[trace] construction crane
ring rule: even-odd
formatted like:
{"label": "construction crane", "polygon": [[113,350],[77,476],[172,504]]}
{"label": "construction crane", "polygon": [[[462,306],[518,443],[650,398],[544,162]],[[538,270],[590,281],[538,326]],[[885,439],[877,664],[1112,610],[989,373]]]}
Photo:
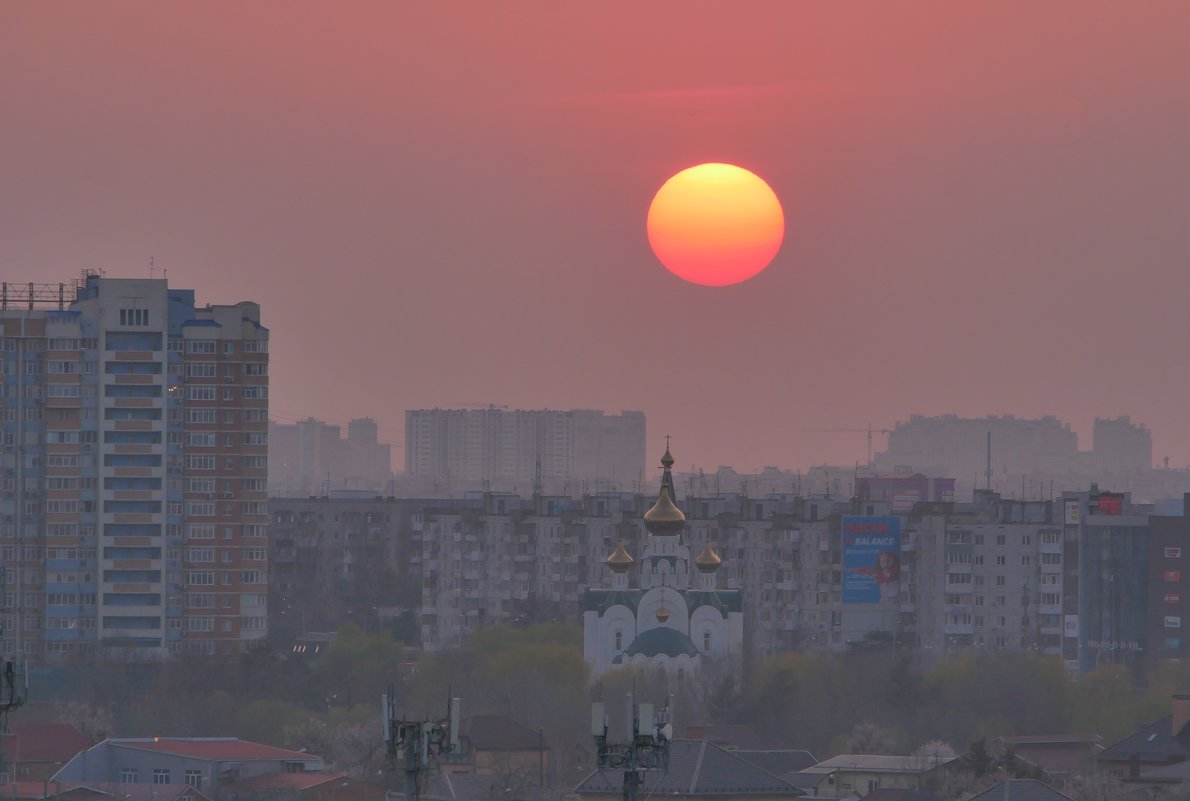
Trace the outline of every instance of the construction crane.
{"label": "construction crane", "polygon": [[890,428],[874,429],[870,423],[866,428],[836,428],[814,429],[815,432],[822,433],[866,433],[867,437],[867,465],[870,467],[872,463],[873,453],[873,434],[881,434],[886,435],[892,432]]}

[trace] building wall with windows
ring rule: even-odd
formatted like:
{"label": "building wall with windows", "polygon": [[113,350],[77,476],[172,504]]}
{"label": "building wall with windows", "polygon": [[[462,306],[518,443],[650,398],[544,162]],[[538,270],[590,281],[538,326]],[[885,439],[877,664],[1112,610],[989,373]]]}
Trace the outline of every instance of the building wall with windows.
{"label": "building wall with windows", "polygon": [[613,416],[597,410],[509,410],[493,406],[485,409],[440,409],[406,411],[405,482],[414,482],[419,490],[439,495],[467,489],[532,490],[539,462],[546,491],[570,494],[617,486],[638,486],[646,477],[644,469],[645,418],[643,412],[625,411]]}
{"label": "building wall with windows", "polygon": [[1182,516],[1153,516],[1149,518],[1147,625],[1149,646],[1146,659],[1151,667],[1165,662],[1177,662],[1185,659],[1190,652],[1190,517]]}
{"label": "building wall with windows", "polygon": [[158,658],[172,651],[232,654],[266,633],[267,519],[267,335],[256,304],[197,307],[191,290],[169,289],[165,280],[106,278],[89,274],[73,287],[73,301],[51,308],[1,308],[0,433],[6,446],[0,464],[0,558],[5,562],[1,649],[6,656],[20,651],[35,663],[65,659],[71,652],[101,647],[135,658]]}

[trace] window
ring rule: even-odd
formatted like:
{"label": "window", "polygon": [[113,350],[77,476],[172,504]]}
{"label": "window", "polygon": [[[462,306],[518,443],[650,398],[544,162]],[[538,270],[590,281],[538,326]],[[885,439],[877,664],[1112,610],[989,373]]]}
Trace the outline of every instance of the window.
{"label": "window", "polygon": [[247,340],[242,342],[242,349],[244,353],[268,353],[268,340]]}
{"label": "window", "polygon": [[187,549],[187,561],[193,563],[215,562],[215,552],[213,547],[191,547]]}
{"label": "window", "polygon": [[1062,562],[1061,553],[1043,553],[1041,556],[1043,565],[1060,565]]}
{"label": "window", "polygon": [[198,455],[192,454],[186,456],[186,467],[190,470],[215,470],[215,455]]}
{"label": "window", "polygon": [[241,582],[247,584],[256,584],[263,583],[263,573],[258,570],[245,570],[241,572]]}
{"label": "window", "polygon": [[130,784],[138,783],[138,768],[132,767],[126,767],[121,769],[120,778],[121,783]]}
{"label": "window", "polygon": [[243,373],[247,376],[264,376],[268,375],[268,367],[267,363],[245,363],[243,366]]}
{"label": "window", "polygon": [[215,493],[215,478],[190,478],[188,481],[188,491],[192,493]]}
{"label": "window", "polygon": [[711,650],[711,634],[708,630],[703,635],[703,651],[709,653]]}
{"label": "window", "polygon": [[170,769],[164,768],[155,768],[153,772],[153,784],[160,785],[170,784]]}
{"label": "window", "polygon": [[1021,566],[1031,566],[1031,555],[1021,555]]}
{"label": "window", "polygon": [[213,432],[187,432],[187,445],[190,447],[206,447],[211,448],[216,447],[216,434]]}
{"label": "window", "polygon": [[201,770],[189,769],[185,769],[184,774],[185,784],[196,789],[201,791],[202,787],[202,774]]}
{"label": "window", "polygon": [[149,326],[149,309],[131,308],[133,309],[119,309],[120,325],[127,326]]}
{"label": "window", "polygon": [[197,409],[187,409],[187,422],[191,424],[212,424],[216,422],[216,410],[211,408],[201,408]]}
{"label": "window", "polygon": [[215,586],[214,570],[194,570],[188,572],[187,579],[187,584],[194,586]]}
{"label": "window", "polygon": [[246,386],[242,388],[242,396],[244,400],[263,400],[268,398],[268,386]]}
{"label": "window", "polygon": [[1002,534],[998,534],[996,538],[996,546],[1004,546],[1006,543],[1006,535]]}
{"label": "window", "polygon": [[212,401],[216,400],[216,388],[212,385],[192,385],[187,387],[187,396],[188,400],[197,401]]}
{"label": "window", "polygon": [[186,342],[186,352],[194,354],[214,354],[217,352],[215,340],[190,340]]}
{"label": "window", "polygon": [[190,362],[186,364],[186,378],[214,378],[216,375],[216,364],[213,362]]}
{"label": "window", "polygon": [[193,501],[187,503],[187,514],[190,516],[215,516],[215,504],[212,502],[203,502]]}
{"label": "window", "polygon": [[1002,555],[998,555],[996,558],[996,565],[1002,566],[1006,564],[1006,556]]}
{"label": "window", "polygon": [[244,550],[244,558],[248,561],[265,561],[267,557],[267,552],[265,548],[255,547],[249,547]]}

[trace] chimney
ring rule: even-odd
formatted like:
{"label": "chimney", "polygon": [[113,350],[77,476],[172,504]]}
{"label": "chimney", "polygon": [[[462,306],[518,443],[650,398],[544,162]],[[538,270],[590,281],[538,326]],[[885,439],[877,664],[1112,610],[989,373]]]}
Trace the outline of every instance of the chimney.
{"label": "chimney", "polygon": [[1172,696],[1172,736],[1176,738],[1182,731],[1190,721],[1190,694],[1179,693]]}

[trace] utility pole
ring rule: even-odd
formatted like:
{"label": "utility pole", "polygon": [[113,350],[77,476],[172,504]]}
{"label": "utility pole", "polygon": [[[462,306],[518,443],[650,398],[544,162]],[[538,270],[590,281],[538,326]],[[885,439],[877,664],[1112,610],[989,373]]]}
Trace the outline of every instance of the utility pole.
{"label": "utility pole", "polygon": [[637,801],[637,792],[644,779],[646,770],[667,769],[673,730],[668,702],[659,713],[654,714],[654,704],[648,703],[636,704],[633,693],[627,693],[628,732],[627,742],[614,744],[608,742],[608,722],[604,702],[597,702],[592,705],[591,732],[596,744],[598,767],[619,768],[623,769],[622,801]]}
{"label": "utility pole", "polygon": [[448,697],[446,718],[438,720],[409,720],[398,717],[393,696],[391,692],[382,697],[383,729],[386,754],[394,768],[397,761],[402,762],[405,784],[405,801],[418,801],[420,778],[430,772],[434,758],[441,754],[450,754],[459,748],[459,724],[460,698]]}

